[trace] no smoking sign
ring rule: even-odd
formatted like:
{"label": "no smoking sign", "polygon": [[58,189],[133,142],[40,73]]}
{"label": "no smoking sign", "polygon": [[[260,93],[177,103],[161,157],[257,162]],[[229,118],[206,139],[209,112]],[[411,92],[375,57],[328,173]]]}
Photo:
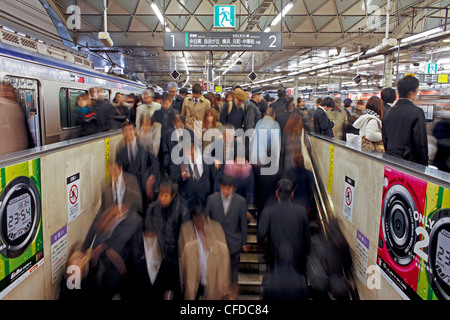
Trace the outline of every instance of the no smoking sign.
{"label": "no smoking sign", "polygon": [[348,221],[352,222],[353,209],[354,195],[355,181],[352,179],[346,176],[345,179],[344,193],[343,210],[343,214]]}
{"label": "no smoking sign", "polygon": [[74,175],[67,178],[67,193],[68,215],[68,222],[70,222],[81,214],[80,195],[80,174],[78,173]]}

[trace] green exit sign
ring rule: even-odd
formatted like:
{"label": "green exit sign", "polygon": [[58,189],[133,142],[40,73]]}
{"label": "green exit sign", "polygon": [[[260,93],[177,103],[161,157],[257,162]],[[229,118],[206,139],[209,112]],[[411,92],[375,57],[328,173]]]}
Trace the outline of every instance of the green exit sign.
{"label": "green exit sign", "polygon": [[236,24],[236,20],[235,7],[234,5],[215,5],[214,8],[214,27],[217,28],[235,28]]}

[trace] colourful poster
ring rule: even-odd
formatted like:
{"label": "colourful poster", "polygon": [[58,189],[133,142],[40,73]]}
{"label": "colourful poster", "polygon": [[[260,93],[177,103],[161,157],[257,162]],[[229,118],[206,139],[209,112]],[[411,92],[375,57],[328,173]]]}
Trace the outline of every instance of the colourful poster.
{"label": "colourful poster", "polygon": [[41,201],[40,159],[35,159],[0,169],[0,299],[2,298],[38,268],[43,262],[43,243]]}
{"label": "colourful poster", "polygon": [[377,263],[384,277],[404,299],[417,299],[434,300],[439,299],[450,300],[450,190],[444,188],[399,171],[389,167],[385,167],[382,208],[380,227],[380,235]]}

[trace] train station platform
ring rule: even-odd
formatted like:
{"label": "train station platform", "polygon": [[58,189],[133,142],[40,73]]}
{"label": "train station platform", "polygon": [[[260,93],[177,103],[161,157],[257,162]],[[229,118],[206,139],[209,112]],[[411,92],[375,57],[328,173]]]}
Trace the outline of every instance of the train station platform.
{"label": "train station platform", "polygon": [[[353,146],[311,134],[306,136],[311,168],[315,179],[315,213],[310,222],[314,234],[332,238],[327,229],[328,221],[336,219],[351,250],[353,272],[349,276],[355,286],[353,298],[367,300],[438,299],[447,297],[443,285],[446,275],[441,254],[448,238],[450,206],[450,174],[384,155],[366,153]],[[79,138],[0,157],[2,242],[1,253],[1,298],[8,300],[56,299],[62,274],[66,271],[66,259],[75,246],[83,240],[101,203],[101,193],[109,182],[109,164],[124,141],[120,131],[99,134],[86,138]],[[241,255],[239,279],[241,300],[259,300],[261,296],[262,280],[267,271],[263,248],[257,243],[255,233],[257,225],[254,221],[249,223],[248,244],[252,247],[249,252]],[[32,212],[19,223],[27,226],[23,234],[16,233],[10,221],[22,207]],[[311,266],[320,267],[320,262],[311,257]]]}

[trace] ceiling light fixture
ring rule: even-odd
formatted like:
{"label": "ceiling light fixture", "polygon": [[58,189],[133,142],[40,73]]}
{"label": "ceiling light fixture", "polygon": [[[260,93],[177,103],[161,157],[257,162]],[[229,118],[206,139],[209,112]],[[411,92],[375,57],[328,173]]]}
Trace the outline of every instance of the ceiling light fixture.
{"label": "ceiling light fixture", "polygon": [[151,6],[153,10],[158,18],[162,26],[165,27],[165,31],[168,32],[170,32],[171,31],[169,27],[168,27],[163,15],[162,14],[160,10],[156,4],[156,3],[152,1]]}
{"label": "ceiling light fixture", "polygon": [[281,19],[283,17],[291,10],[293,6],[293,2],[291,0],[286,6],[275,18],[272,22],[270,26],[275,26]]}
{"label": "ceiling light fixture", "polygon": [[443,29],[442,27],[438,27],[433,29],[419,33],[403,39],[402,38],[401,43],[407,43],[415,40],[433,35],[442,31]]}

